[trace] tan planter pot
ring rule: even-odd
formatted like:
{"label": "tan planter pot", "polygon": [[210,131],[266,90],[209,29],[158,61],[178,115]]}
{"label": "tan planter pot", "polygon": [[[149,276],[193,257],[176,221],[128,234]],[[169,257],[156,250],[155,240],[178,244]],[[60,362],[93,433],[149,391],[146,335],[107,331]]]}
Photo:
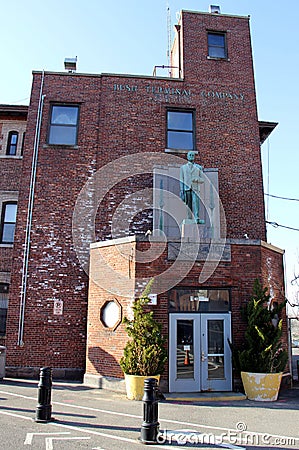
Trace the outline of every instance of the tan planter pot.
{"label": "tan planter pot", "polygon": [[158,385],[160,380],[160,375],[150,376],[145,376],[131,375],[125,374],[125,381],[126,385],[127,397],[130,400],[142,400],[142,399],[144,392],[144,380],[150,378],[154,378],[158,380]]}
{"label": "tan planter pot", "polygon": [[241,376],[245,392],[248,399],[258,401],[276,401],[278,396],[279,391],[282,377],[282,373],[271,373],[267,374],[263,373],[259,373],[241,372]]}

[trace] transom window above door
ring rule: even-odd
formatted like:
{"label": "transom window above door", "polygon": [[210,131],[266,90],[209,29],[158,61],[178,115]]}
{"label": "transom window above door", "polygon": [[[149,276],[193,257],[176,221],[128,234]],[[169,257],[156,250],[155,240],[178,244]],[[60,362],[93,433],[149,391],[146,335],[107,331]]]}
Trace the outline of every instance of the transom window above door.
{"label": "transom window above door", "polygon": [[230,312],[230,293],[229,289],[205,289],[187,288],[181,287],[183,288],[175,288],[170,291],[169,296],[169,312]]}
{"label": "transom window above door", "polygon": [[188,151],[194,149],[194,141],[195,143],[194,134],[194,111],[178,110],[167,110],[167,149],[176,150],[183,150]]}

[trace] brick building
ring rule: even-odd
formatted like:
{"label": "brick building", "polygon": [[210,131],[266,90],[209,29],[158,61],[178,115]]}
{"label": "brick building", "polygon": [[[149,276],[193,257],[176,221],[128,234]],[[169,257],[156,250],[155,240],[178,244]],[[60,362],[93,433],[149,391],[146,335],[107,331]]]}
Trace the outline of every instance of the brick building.
{"label": "brick building", "polygon": [[[256,277],[269,286],[272,298],[278,301],[283,300],[283,251],[266,243],[262,174],[260,146],[277,124],[258,120],[248,17],[240,17],[220,14],[183,11],[176,29],[169,77],[99,74],[34,72],[19,192],[6,338],[8,373],[32,376],[42,365],[51,365],[58,377],[84,377],[87,384],[121,388],[122,373],[118,364],[126,338],[121,318],[130,315],[132,302],[151,277],[155,278],[152,307],[156,317],[162,321],[164,332],[168,339],[168,365],[164,377],[164,388],[172,391],[231,390],[233,381],[231,357],[226,338],[241,343],[245,329],[240,316],[240,306],[249,299]],[[188,151],[196,152],[196,161],[203,167],[200,200],[200,220],[187,219],[186,205],[180,198],[180,171]],[[186,348],[193,356],[187,371],[181,360]]]}
{"label": "brick building", "polygon": [[5,344],[6,325],[10,280],[13,257],[13,245],[19,187],[21,180],[21,175],[23,148],[25,134],[28,106],[0,105],[0,171],[1,175],[0,182],[0,212],[1,216],[0,231],[0,344]]}

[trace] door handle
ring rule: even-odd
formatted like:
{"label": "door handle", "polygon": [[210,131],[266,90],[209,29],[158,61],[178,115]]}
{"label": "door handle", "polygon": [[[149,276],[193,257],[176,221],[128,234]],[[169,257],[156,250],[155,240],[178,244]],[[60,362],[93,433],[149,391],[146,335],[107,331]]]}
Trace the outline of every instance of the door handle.
{"label": "door handle", "polygon": [[206,359],[206,357],[204,351],[202,351],[201,354],[201,360],[203,363]]}

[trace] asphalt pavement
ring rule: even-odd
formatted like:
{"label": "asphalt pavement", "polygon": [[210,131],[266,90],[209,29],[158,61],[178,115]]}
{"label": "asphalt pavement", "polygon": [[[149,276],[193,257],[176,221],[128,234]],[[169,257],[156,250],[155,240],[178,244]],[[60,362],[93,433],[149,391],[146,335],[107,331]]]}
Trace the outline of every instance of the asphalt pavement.
{"label": "asphalt pavement", "polygon": [[[143,401],[128,401],[123,394],[105,390],[89,388],[77,383],[53,382],[51,403],[52,407],[51,421],[44,423],[35,423],[38,391],[37,381],[13,379],[4,379],[0,384],[0,450],[67,450],[71,449],[108,450],[119,449],[124,450],[141,449],[145,446],[139,441],[143,417]],[[222,395],[214,398],[196,395],[166,396],[166,400],[158,403],[160,430],[157,444],[149,444],[147,448],[173,449],[184,447],[190,448],[215,449],[225,448],[234,449],[299,449],[299,389],[282,391],[277,402],[253,402],[240,397]]]}

